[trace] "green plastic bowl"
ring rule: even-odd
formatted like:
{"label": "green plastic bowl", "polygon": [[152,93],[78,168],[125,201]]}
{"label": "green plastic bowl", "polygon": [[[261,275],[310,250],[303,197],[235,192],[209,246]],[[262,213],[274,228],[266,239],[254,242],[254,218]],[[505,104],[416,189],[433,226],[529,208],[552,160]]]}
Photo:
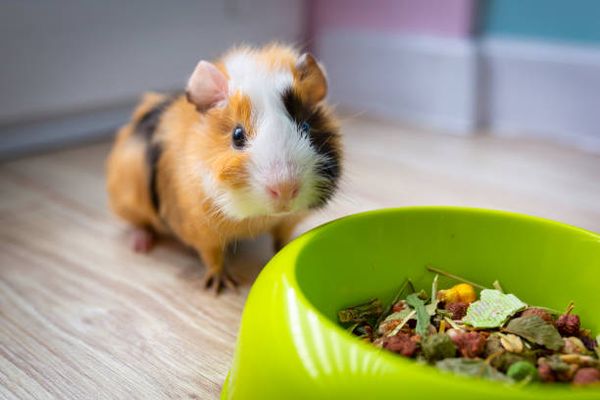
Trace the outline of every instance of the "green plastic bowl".
{"label": "green plastic bowl", "polygon": [[[572,299],[585,326],[600,333],[600,235],[548,220],[505,212],[451,207],[419,207],[373,211],[343,218],[314,229],[295,240],[273,258],[257,279],[249,295],[243,315],[232,367],[222,393],[222,399],[453,399],[600,399],[600,388],[574,388],[564,385],[536,385],[520,387],[449,374],[378,349],[353,337],[338,325],[336,317],[338,309],[377,297],[388,303],[402,282],[409,277],[419,288],[430,289],[432,275],[424,267],[431,265],[486,285],[498,279],[505,291],[513,293],[528,303],[563,310]],[[450,280],[440,279],[441,288],[451,284]]]}

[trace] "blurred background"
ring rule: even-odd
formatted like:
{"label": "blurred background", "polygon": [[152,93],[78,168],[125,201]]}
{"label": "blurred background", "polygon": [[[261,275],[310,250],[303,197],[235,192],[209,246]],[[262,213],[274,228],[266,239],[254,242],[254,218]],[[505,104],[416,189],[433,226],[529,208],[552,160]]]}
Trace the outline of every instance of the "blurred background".
{"label": "blurred background", "polygon": [[261,44],[275,39],[295,43],[314,52],[326,64],[331,81],[330,99],[344,109],[362,112],[447,133],[470,135],[486,132],[496,135],[539,137],[596,153],[600,152],[600,5],[596,0],[481,0],[263,0],[183,1],[167,2],[147,0],[89,2],[58,0],[42,2],[5,0],[0,3],[0,49],[4,58],[0,66],[0,157],[6,158],[32,151],[111,135],[111,131],[125,120],[133,103],[142,91],[179,89],[199,58],[213,58],[235,43]]}

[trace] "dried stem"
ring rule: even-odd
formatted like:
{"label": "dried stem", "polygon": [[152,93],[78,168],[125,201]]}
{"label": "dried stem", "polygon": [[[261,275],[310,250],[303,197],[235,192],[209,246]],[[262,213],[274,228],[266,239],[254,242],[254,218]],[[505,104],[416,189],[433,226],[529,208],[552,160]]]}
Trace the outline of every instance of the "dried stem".
{"label": "dried stem", "polygon": [[566,310],[565,313],[566,315],[567,313],[567,315],[571,313],[575,305],[573,301],[571,301],[568,305]]}
{"label": "dried stem", "polygon": [[395,336],[404,326],[408,321],[416,315],[416,311],[412,310],[393,330],[387,335],[388,337]]}
{"label": "dried stem", "polygon": [[461,282],[469,284],[480,289],[489,289],[486,287],[478,284],[461,277],[450,273],[431,266],[427,266],[426,268],[428,271],[436,273]]}
{"label": "dried stem", "polygon": [[492,285],[495,289],[503,293],[505,293],[499,281],[497,280],[495,280]]}
{"label": "dried stem", "polygon": [[394,304],[398,302],[401,298],[403,294],[407,287],[411,289],[413,293],[414,291],[414,287],[410,279],[406,279],[403,283],[395,296],[390,303],[376,321],[375,326],[379,325],[380,322],[388,315]]}

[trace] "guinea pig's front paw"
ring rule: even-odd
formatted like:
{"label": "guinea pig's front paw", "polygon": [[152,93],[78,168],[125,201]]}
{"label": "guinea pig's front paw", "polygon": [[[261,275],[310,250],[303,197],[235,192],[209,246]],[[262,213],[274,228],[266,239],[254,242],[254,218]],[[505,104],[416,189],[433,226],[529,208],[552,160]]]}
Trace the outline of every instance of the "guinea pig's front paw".
{"label": "guinea pig's front paw", "polygon": [[154,245],[155,241],[155,236],[153,232],[147,229],[140,228],[136,228],[131,235],[131,247],[134,252],[139,253],[147,253],[151,250]]}
{"label": "guinea pig's front paw", "polygon": [[204,285],[205,289],[213,291],[215,295],[218,295],[222,289],[228,288],[237,292],[238,290],[238,282],[230,275],[223,269],[218,270],[208,270],[205,275],[204,280]]}

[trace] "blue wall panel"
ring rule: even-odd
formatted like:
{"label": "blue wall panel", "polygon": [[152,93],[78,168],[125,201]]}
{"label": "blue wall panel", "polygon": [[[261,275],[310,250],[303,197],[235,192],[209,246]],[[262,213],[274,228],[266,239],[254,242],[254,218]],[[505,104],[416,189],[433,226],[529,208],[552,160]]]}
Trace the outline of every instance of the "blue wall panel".
{"label": "blue wall panel", "polygon": [[600,43],[600,0],[489,0],[481,2],[481,25],[483,36],[505,36],[589,43]]}

